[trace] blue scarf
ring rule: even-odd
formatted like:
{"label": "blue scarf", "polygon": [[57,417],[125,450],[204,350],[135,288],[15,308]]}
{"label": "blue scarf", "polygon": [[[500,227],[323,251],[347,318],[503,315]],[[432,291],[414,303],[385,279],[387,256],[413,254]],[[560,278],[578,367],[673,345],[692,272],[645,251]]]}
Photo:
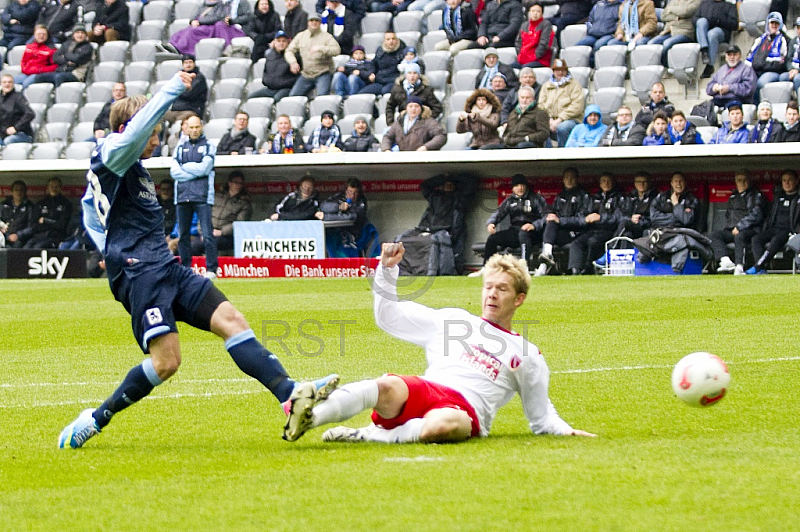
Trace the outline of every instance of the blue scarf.
{"label": "blue scarf", "polygon": [[406,80],[403,80],[403,85],[404,89],[409,96],[412,94],[415,89],[421,82],[422,81],[417,80],[416,84],[412,85]]}
{"label": "blue scarf", "polygon": [[321,19],[321,23],[324,28],[326,28],[325,31],[327,31],[328,23],[329,16],[333,15],[334,19],[334,28],[333,35],[337,37],[342,34],[344,27],[344,15],[345,9],[341,9],[341,14],[331,10],[327,9],[322,13]]}
{"label": "blue scarf", "polygon": [[[288,153],[294,153],[293,146],[293,128],[287,133],[284,145],[285,148]],[[283,152],[281,148],[281,136],[279,132],[274,138],[271,153],[280,154]]]}
{"label": "blue scarf", "polygon": [[[783,62],[782,51],[782,45],[784,41],[783,34],[779,31],[772,40],[766,60],[768,62]],[[753,48],[747,59],[751,62],[755,55],[756,51],[764,46],[765,41],[771,37],[768,31],[760,37],[759,44]]]}
{"label": "blue scarf", "polygon": [[750,134],[749,143],[768,143],[771,139],[775,121],[774,119],[770,119],[765,123],[758,121]]}
{"label": "blue scarf", "polygon": [[[323,142],[325,147],[335,146],[340,138],[340,131],[337,125],[333,124],[330,129],[320,125],[316,127],[312,134],[311,147],[314,148],[320,148],[321,146],[320,142]],[[321,135],[323,128],[328,134],[326,139],[322,140]]]}
{"label": "blue scarf", "polygon": [[622,13],[620,18],[622,25],[623,32],[629,42],[640,30],[639,25],[638,4],[638,0],[626,0],[623,6]]}
{"label": "blue scarf", "polygon": [[[454,14],[449,6],[446,6],[444,13],[444,29],[454,34],[456,37],[462,34],[462,30],[461,11],[460,6],[455,9]],[[453,13],[452,19],[451,17],[451,13]]]}
{"label": "blue scarf", "polygon": [[491,88],[491,80],[493,76],[499,72],[499,66],[500,62],[498,61],[493,68],[484,67],[487,71],[478,87],[479,88]]}
{"label": "blue scarf", "polygon": [[403,128],[404,134],[408,134],[409,130],[411,129],[418,119],[419,117],[412,120],[411,121],[407,113],[404,118]]}
{"label": "blue scarf", "polygon": [[566,84],[573,79],[570,73],[567,73],[560,81],[556,80],[555,76],[551,74],[550,82],[555,85],[555,86],[560,87]]}

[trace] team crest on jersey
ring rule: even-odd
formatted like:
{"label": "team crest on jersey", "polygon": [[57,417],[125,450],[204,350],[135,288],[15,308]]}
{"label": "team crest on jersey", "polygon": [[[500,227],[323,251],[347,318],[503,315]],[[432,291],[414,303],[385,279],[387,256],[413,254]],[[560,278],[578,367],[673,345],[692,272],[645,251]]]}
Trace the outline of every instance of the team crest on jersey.
{"label": "team crest on jersey", "polygon": [[159,308],[152,308],[147,310],[146,311],[146,317],[150,325],[155,325],[161,323],[163,320],[163,318]]}
{"label": "team crest on jersey", "polygon": [[521,367],[522,361],[517,355],[514,355],[511,359],[509,363],[509,367],[513,373],[514,372],[515,372]]}
{"label": "team crest on jersey", "polygon": [[146,190],[142,190],[138,193],[140,198],[149,200],[154,201],[156,200],[156,192],[154,183],[149,178],[145,177],[139,177],[140,185]]}

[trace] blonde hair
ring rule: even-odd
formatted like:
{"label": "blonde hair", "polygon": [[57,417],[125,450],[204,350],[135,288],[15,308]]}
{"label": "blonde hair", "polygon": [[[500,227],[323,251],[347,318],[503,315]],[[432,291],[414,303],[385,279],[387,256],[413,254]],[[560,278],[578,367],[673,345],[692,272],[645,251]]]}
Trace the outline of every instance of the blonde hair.
{"label": "blonde hair", "polygon": [[112,132],[118,132],[121,125],[126,124],[148,101],[148,97],[141,95],[137,95],[124,98],[113,103],[111,107],[109,118],[110,125]]}
{"label": "blonde hair", "polygon": [[484,276],[497,272],[509,274],[512,278],[513,282],[513,286],[517,294],[523,293],[527,294],[531,284],[531,277],[528,271],[528,265],[523,259],[519,259],[509,254],[495,254],[488,260],[484,266]]}

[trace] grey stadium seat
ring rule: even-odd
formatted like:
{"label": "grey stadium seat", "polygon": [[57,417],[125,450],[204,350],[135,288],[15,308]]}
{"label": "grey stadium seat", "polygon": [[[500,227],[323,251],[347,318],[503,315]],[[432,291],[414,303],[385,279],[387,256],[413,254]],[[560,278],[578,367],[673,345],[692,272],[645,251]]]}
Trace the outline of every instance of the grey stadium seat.
{"label": "grey stadium seat", "polygon": [[33,147],[33,145],[29,143],[14,143],[6,146],[2,153],[3,160],[24,160],[28,159]]}
{"label": "grey stadium seat", "polygon": [[548,67],[541,67],[533,69],[538,84],[542,85],[551,79],[553,74],[552,70]]}
{"label": "grey stadium seat", "polygon": [[113,82],[94,82],[96,83],[89,84],[86,89],[86,99],[87,103],[98,102],[102,102],[104,103],[110,100],[112,96],[112,92],[114,84]]}
{"label": "grey stadium seat", "polygon": [[432,31],[436,31],[440,29],[443,24],[443,10],[435,10],[430,13],[425,19],[425,24],[428,32]]}
{"label": "grey stadium seat", "polygon": [[365,47],[365,52],[368,54],[375,54],[377,50],[381,47],[384,39],[384,35],[383,31],[378,33],[366,33],[362,35],[359,39],[360,44]]}
{"label": "grey stadium seat", "polygon": [[254,80],[258,79],[258,80],[262,79],[266,58],[260,58],[259,60],[252,64],[251,71],[252,73],[251,78]]}
{"label": "grey stadium seat", "polygon": [[589,67],[570,67],[569,71],[573,78],[577,80],[585,90],[589,88],[589,80],[593,70]]}
{"label": "grey stadium seat", "polygon": [[560,53],[561,58],[565,60],[567,64],[570,68],[576,66],[589,67],[592,53],[592,47],[588,46],[572,46],[567,48],[563,48]]}
{"label": "grey stadium seat", "polygon": [[396,14],[393,23],[394,29],[396,33],[407,32],[418,32],[421,34],[423,30],[423,21],[424,13],[421,11],[404,11]]}
{"label": "grey stadium seat", "polygon": [[94,121],[104,106],[106,102],[101,101],[99,102],[90,102],[85,104],[80,108],[78,120],[81,122]]}
{"label": "grey stadium seat", "polygon": [[109,41],[100,46],[98,51],[99,57],[99,62],[112,61],[120,61],[125,62],[130,43],[126,41]]}
{"label": "grey stadium seat", "polygon": [[601,109],[603,123],[608,125],[614,122],[614,118],[620,106],[623,104],[625,96],[625,88],[615,87],[610,88],[605,88],[597,90],[594,94],[594,103],[598,105]]}
{"label": "grey stadium seat", "polygon": [[365,114],[371,118],[375,104],[375,96],[371,94],[356,94],[358,95],[353,95],[344,101],[343,110],[344,115],[361,114]]}
{"label": "grey stadium seat", "polygon": [[255,44],[252,38],[248,36],[243,37],[236,37],[231,40],[231,46],[234,47],[241,46],[245,47],[252,53]]}
{"label": "grey stadium seat", "polygon": [[653,84],[661,80],[665,70],[663,66],[659,64],[657,65],[650,65],[640,66],[629,72],[630,77],[631,89],[637,96],[640,102],[644,106],[649,100],[649,94]]}
{"label": "grey stadium seat", "polygon": [[68,83],[63,83],[55,89],[55,103],[75,103],[79,105],[83,104],[86,84],[82,82],[66,82]]}
{"label": "grey stadium seat", "polygon": [[267,134],[270,122],[270,118],[260,117],[252,117],[249,121],[248,127],[248,131],[255,136],[256,136],[258,141],[261,141],[265,139]]}
{"label": "grey stadium seat", "polygon": [[661,58],[663,51],[663,46],[661,45],[646,44],[646,45],[637,46],[634,50],[630,52],[630,68],[635,69],[642,66],[655,65],[661,65]]}
{"label": "grey stadium seat", "polygon": [[306,116],[305,108],[308,100],[306,96],[297,96],[293,97],[285,97],[278,102],[275,107],[275,112],[276,116],[283,114],[290,116]]}
{"label": "grey stadium seat", "polygon": [[449,70],[450,56],[449,51],[427,51],[422,57],[426,67],[426,71],[445,70]]}
{"label": "grey stadium seat", "polygon": [[131,61],[149,61],[156,62],[157,45],[161,41],[149,40],[144,40],[138,42],[131,47]]}
{"label": "grey stadium seat", "polygon": [[321,95],[323,96],[318,96],[309,102],[309,115],[311,118],[315,117],[319,118],[322,112],[329,110],[333,112],[337,119],[340,115],[340,108],[342,104],[342,98],[337,95]]}
{"label": "grey stadium seat", "polygon": [[244,87],[246,80],[241,78],[223,78],[214,85],[215,99],[220,99],[231,98],[242,99]]}
{"label": "grey stadium seat", "polygon": [[397,37],[401,40],[406,43],[406,46],[412,46],[417,48],[418,52],[421,52],[420,48],[421,40],[421,32],[417,31],[406,31],[402,32],[398,32]]}
{"label": "grey stadium seat", "polygon": [[465,90],[451,93],[449,100],[450,112],[460,112],[464,110],[467,99],[468,99],[475,90]]}
{"label": "grey stadium seat", "polygon": [[566,26],[560,34],[560,38],[561,46],[565,48],[576,45],[587,33],[587,28],[586,24],[577,24]]}
{"label": "grey stadium seat", "polygon": [[149,81],[129,81],[125,83],[126,87],[126,91],[128,96],[141,95],[146,95],[150,90],[151,85]]}
{"label": "grey stadium seat", "polygon": [[515,48],[511,47],[504,47],[497,49],[499,60],[502,63],[509,65],[513,63],[517,60],[517,52]]}
{"label": "grey stadium seat", "polygon": [[31,152],[31,158],[34,159],[45,160],[60,159],[62,153],[64,144],[61,142],[56,141],[56,142],[35,143]]}
{"label": "grey stadium seat", "polygon": [[777,103],[788,103],[793,99],[794,85],[792,81],[787,81],[783,82],[774,82],[766,84],[760,91],[761,101],[768,101],[774,104]]}
{"label": "grey stadium seat", "polygon": [[217,118],[208,121],[204,126],[203,131],[207,138],[220,138],[226,134],[233,124],[233,120],[229,118]]}
{"label": "grey stadium seat", "polygon": [[113,61],[100,63],[94,66],[93,73],[94,81],[96,82],[100,81],[115,82],[122,81],[122,73],[124,66],[124,62]]}
{"label": "grey stadium seat", "polygon": [[[595,52],[595,69],[613,66],[626,66],[627,51],[627,47],[622,45],[614,45],[610,46],[604,46]],[[572,65],[568,62],[570,66]]]}
{"label": "grey stadium seat", "polygon": [[208,38],[204,39],[201,39],[197,44],[195,48],[195,55],[197,60],[208,59],[217,59],[220,57],[225,46],[225,40],[221,38]]}
{"label": "grey stadium seat", "polygon": [[427,35],[423,36],[423,47],[425,52],[434,52],[436,44],[442,41],[447,39],[446,34],[443,30],[433,30],[429,31]]}
{"label": "grey stadium seat", "polygon": [[472,50],[464,50],[455,55],[453,61],[453,73],[455,74],[461,70],[481,69],[484,64],[484,51],[479,49],[474,49]]}
{"label": "grey stadium seat", "polygon": [[85,142],[90,139],[94,138],[94,123],[93,119],[92,121],[81,122],[77,124],[72,128],[71,135],[73,143],[80,142]]}
{"label": "grey stadium seat", "polygon": [[188,0],[180,0],[175,4],[174,11],[174,19],[191,19],[195,17],[199,11],[202,5],[202,1]]}
{"label": "grey stadium seat", "polygon": [[69,139],[69,134],[72,123],[64,122],[49,122],[45,125],[48,141],[59,141],[66,144]]}
{"label": "grey stadium seat", "polygon": [[161,41],[163,40],[164,32],[167,22],[164,20],[147,20],[149,21],[144,21],[136,27],[136,31],[137,41],[146,40],[156,40]]}
{"label": "grey stadium seat", "polygon": [[158,64],[156,68],[156,81],[162,81],[171,79],[177,71],[182,70],[182,61],[178,60],[169,60]]}
{"label": "grey stadium seat", "polygon": [[47,111],[47,123],[58,122],[63,122],[72,123],[77,122],[78,114],[78,104],[72,103],[61,103],[52,105]]}
{"label": "grey stadium seat", "polygon": [[272,114],[272,110],[274,106],[274,100],[271,98],[252,98],[243,103],[242,108],[252,117],[259,117],[270,118]]}
{"label": "grey stadium seat", "polygon": [[447,87],[447,83],[449,75],[449,71],[445,70],[428,70],[426,74],[430,86],[437,90],[446,91]]}
{"label": "grey stadium seat", "polygon": [[480,71],[479,69],[467,69],[465,70],[459,70],[454,72],[452,80],[452,91],[454,92],[468,90],[475,90],[475,79]]}
{"label": "grey stadium seat", "polygon": [[465,133],[461,134],[452,132],[447,134],[447,140],[445,144],[441,149],[443,151],[449,151],[464,150],[468,148],[472,138],[472,133]]}
{"label": "grey stadium seat", "polygon": [[378,33],[385,33],[390,28],[392,19],[392,14],[387,12],[380,12],[376,13],[367,13],[361,21],[361,34]]}
{"label": "grey stadium seat", "polygon": [[202,60],[197,60],[196,63],[197,68],[201,71],[206,78],[208,83],[214,82],[217,78],[217,71],[219,67],[219,61],[215,59],[204,59]]}
{"label": "grey stadium seat", "polygon": [[594,86],[595,90],[608,87],[625,87],[625,79],[627,72],[627,66],[613,66],[596,69],[594,73]]}
{"label": "grey stadium seat", "polygon": [[217,99],[210,103],[209,107],[210,119],[229,118],[234,118],[241,105],[241,100],[234,98],[227,98],[225,99]]}
{"label": "grey stadium seat", "polygon": [[142,15],[145,22],[146,21],[157,20],[169,22],[172,18],[173,14],[173,6],[171,1],[155,0],[157,1],[151,1],[144,6]]}
{"label": "grey stadium seat", "polygon": [[49,105],[53,98],[54,84],[50,83],[34,83],[23,90],[23,93],[29,103],[39,103]]}
{"label": "grey stadium seat", "polygon": [[92,151],[96,145],[94,142],[84,141],[75,141],[68,145],[64,154],[66,159],[77,159],[75,160],[90,159]]}
{"label": "grey stadium seat", "polygon": [[770,10],[771,0],[747,0],[738,4],[739,18],[744,27],[751,37],[759,37],[765,30],[765,26],[766,18]]}
{"label": "grey stadium seat", "polygon": [[[241,58],[229,58],[229,59],[221,63],[219,70],[220,70],[220,79],[227,79],[236,78],[247,79],[251,68],[252,63],[249,59]],[[254,75],[254,79],[261,79],[261,76],[255,77]],[[263,66],[262,68],[262,75],[263,73]]]}
{"label": "grey stadium seat", "polygon": [[703,64],[701,60],[700,45],[696,43],[685,43],[673,46],[668,53],[669,72],[673,74],[680,84],[684,86],[685,98],[687,94],[687,89],[689,85],[694,84],[696,89],[696,99],[700,98],[699,94],[700,76],[703,70]]}
{"label": "grey stadium seat", "polygon": [[136,62],[132,62],[127,64],[124,69],[125,82],[134,81],[145,81],[150,82],[156,65],[151,61],[138,61]]}

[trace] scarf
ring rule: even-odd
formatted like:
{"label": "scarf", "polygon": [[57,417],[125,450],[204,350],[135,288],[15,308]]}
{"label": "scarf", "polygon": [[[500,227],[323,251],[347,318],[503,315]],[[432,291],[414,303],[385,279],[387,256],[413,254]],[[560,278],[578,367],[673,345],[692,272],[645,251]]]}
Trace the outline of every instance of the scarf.
{"label": "scarf", "polygon": [[491,80],[494,75],[499,72],[499,60],[493,68],[483,67],[486,69],[486,73],[482,79],[478,87],[476,88],[491,88]]}
{"label": "scarf", "polygon": [[[328,32],[337,37],[341,35],[344,29],[344,14],[346,8],[344,4],[340,4],[338,8],[333,13],[330,9],[326,9],[322,14],[321,22],[324,27],[328,28]],[[330,31],[329,22],[331,15],[333,18],[333,32]]]}
{"label": "scarf", "polygon": [[409,97],[412,94],[416,87],[420,85],[421,81],[417,80],[416,84],[412,85],[406,80],[403,80],[403,87]]}
{"label": "scarf", "polygon": [[[337,125],[333,124],[330,128],[324,128],[324,126],[320,125],[316,127],[312,134],[311,144],[312,148],[318,148],[322,146],[329,147],[337,145],[340,135],[340,131]],[[321,139],[321,136],[323,128],[327,134],[327,139]]]}
{"label": "scarf", "polygon": [[627,41],[631,41],[634,36],[639,32],[638,0],[625,0],[620,18],[623,31]]}
{"label": "scarf", "polygon": [[404,134],[408,134],[408,133],[411,128],[415,124],[419,117],[416,118],[412,120],[408,115],[407,113],[404,118],[403,127]]}
{"label": "scarf", "polygon": [[520,116],[525,112],[530,109],[535,105],[535,102],[528,106],[524,109],[522,109],[521,105],[518,103],[515,108],[515,112]]}
{"label": "scarf", "polygon": [[771,43],[769,43],[769,51],[766,58],[766,62],[783,62],[782,51],[782,45],[784,41],[783,34],[779,31],[776,35],[772,36],[767,32],[762,35],[758,46],[754,47],[752,52],[748,55],[747,59],[752,62],[756,52],[756,50],[763,49],[771,37],[773,37]]}
{"label": "scarf", "polygon": [[462,30],[461,11],[460,6],[453,11],[450,6],[446,6],[443,19],[444,19],[444,29],[449,33],[453,33],[456,37],[462,34]]}
{"label": "scarf", "polygon": [[293,146],[293,128],[287,134],[284,143],[284,150],[281,149],[281,144],[282,138],[279,132],[273,139],[272,149],[271,152],[277,154],[285,153],[289,154],[294,153]]}
{"label": "scarf", "polygon": [[480,116],[481,116],[487,120],[493,111],[493,107],[491,104],[487,103],[483,110],[479,109],[477,105],[473,105],[471,109],[471,113],[475,113]]}
{"label": "scarf", "polygon": [[557,81],[554,75],[551,75],[550,82],[556,86],[557,87],[561,87],[572,80],[571,74],[567,73],[560,81]]}
{"label": "scarf", "polygon": [[750,134],[750,143],[768,143],[771,138],[775,122],[774,119],[770,119],[766,122],[758,121]]}

